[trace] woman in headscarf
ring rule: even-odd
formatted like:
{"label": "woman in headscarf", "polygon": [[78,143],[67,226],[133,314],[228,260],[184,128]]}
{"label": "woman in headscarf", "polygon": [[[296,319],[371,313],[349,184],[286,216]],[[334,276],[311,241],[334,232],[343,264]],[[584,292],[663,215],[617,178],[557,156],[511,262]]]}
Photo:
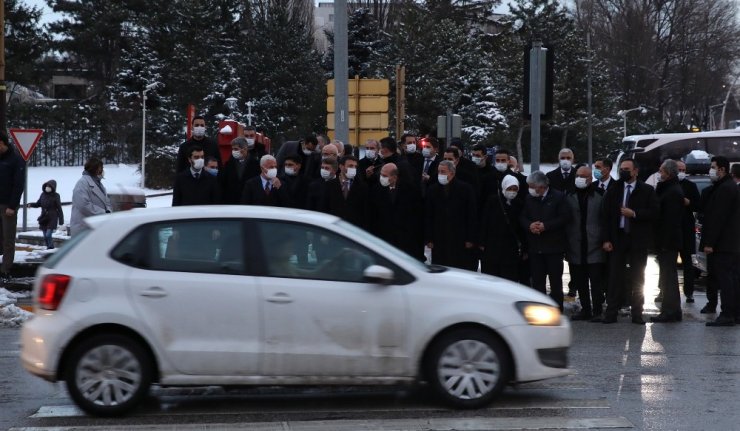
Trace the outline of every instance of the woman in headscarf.
{"label": "woman in headscarf", "polygon": [[70,222],[70,233],[72,237],[84,229],[83,220],[87,217],[111,212],[112,207],[106,191],[101,181],[103,178],[103,164],[101,160],[93,157],[88,160],[85,164],[82,176],[75,186],[73,193],[73,201],[72,212]]}
{"label": "woman in headscarf", "polygon": [[517,197],[520,181],[512,175],[507,175],[502,179],[500,190],[489,195],[485,203],[483,215],[481,222],[481,247],[482,251],[481,272],[514,281],[519,281],[520,262],[526,255],[525,235],[518,221],[524,204]]}

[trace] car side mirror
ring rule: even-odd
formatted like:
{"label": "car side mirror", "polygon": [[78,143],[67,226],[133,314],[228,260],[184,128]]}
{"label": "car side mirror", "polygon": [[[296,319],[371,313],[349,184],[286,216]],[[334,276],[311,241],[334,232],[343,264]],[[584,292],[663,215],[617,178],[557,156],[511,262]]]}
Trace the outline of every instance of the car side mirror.
{"label": "car side mirror", "polygon": [[386,284],[394,280],[394,274],[393,270],[383,266],[377,265],[371,265],[364,270],[363,273],[364,280],[368,282],[382,284]]}

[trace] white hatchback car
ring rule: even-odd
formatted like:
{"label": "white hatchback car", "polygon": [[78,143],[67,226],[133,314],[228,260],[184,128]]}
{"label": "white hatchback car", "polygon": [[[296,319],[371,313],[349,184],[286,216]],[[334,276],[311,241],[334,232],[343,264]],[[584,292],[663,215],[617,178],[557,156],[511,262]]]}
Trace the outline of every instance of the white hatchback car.
{"label": "white hatchback car", "polygon": [[50,381],[64,380],[74,401],[84,410],[95,415],[120,415],[134,408],[152,386],[261,385],[391,385],[425,381],[452,406],[473,408],[487,404],[509,383],[540,380],[569,374],[566,354],[571,342],[570,326],[551,299],[527,287],[497,278],[461,270],[423,264],[368,233],[333,216],[306,211],[244,206],[215,206],[136,210],[86,219],[89,228],[73,238],[38,270],[34,293],[36,315],[23,326],[21,361],[28,371]]}

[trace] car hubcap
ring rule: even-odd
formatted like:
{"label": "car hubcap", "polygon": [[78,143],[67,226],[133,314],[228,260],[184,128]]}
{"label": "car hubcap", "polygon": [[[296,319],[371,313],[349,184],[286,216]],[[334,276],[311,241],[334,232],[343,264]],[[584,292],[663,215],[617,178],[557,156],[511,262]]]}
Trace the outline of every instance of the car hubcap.
{"label": "car hubcap", "polygon": [[475,340],[462,340],[448,346],[443,352],[438,365],[438,375],[443,386],[450,395],[460,399],[475,399],[486,395],[493,389],[500,377],[500,366],[498,358],[494,350],[485,343]]}
{"label": "car hubcap", "polygon": [[87,352],[78,363],[76,371],[76,384],[83,397],[97,405],[108,406],[120,405],[130,399],[141,383],[141,366],[136,357],[128,350],[116,345],[106,345],[97,347]]}

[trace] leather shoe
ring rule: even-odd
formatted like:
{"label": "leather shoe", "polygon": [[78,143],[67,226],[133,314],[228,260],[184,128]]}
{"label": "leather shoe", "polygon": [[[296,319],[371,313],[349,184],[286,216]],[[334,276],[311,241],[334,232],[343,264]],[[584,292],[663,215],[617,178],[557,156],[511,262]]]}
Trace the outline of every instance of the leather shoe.
{"label": "leather shoe", "polygon": [[710,304],[709,303],[703,307],[700,311],[701,314],[715,314],[716,312],[716,305]]}
{"label": "leather shoe", "polygon": [[644,325],[645,325],[645,321],[643,320],[642,316],[638,315],[633,315],[631,321],[633,324]]}
{"label": "leather shoe", "polygon": [[615,316],[604,316],[602,320],[600,321],[604,324],[612,324],[617,322],[617,317]]}
{"label": "leather shoe", "polygon": [[579,321],[590,320],[593,316],[590,314],[580,312],[582,313],[577,313],[571,316],[571,321]]}
{"label": "leather shoe", "polygon": [[682,319],[681,313],[675,313],[671,315],[667,314],[660,313],[659,315],[651,317],[649,321],[656,323],[661,323],[680,322]]}
{"label": "leather shoe", "polygon": [[694,303],[695,301],[692,295],[688,296],[686,296],[686,301],[684,302],[689,303]]}
{"label": "leather shoe", "polygon": [[712,321],[706,322],[706,326],[711,327],[735,326],[735,319],[722,316],[719,316],[716,320]]}

